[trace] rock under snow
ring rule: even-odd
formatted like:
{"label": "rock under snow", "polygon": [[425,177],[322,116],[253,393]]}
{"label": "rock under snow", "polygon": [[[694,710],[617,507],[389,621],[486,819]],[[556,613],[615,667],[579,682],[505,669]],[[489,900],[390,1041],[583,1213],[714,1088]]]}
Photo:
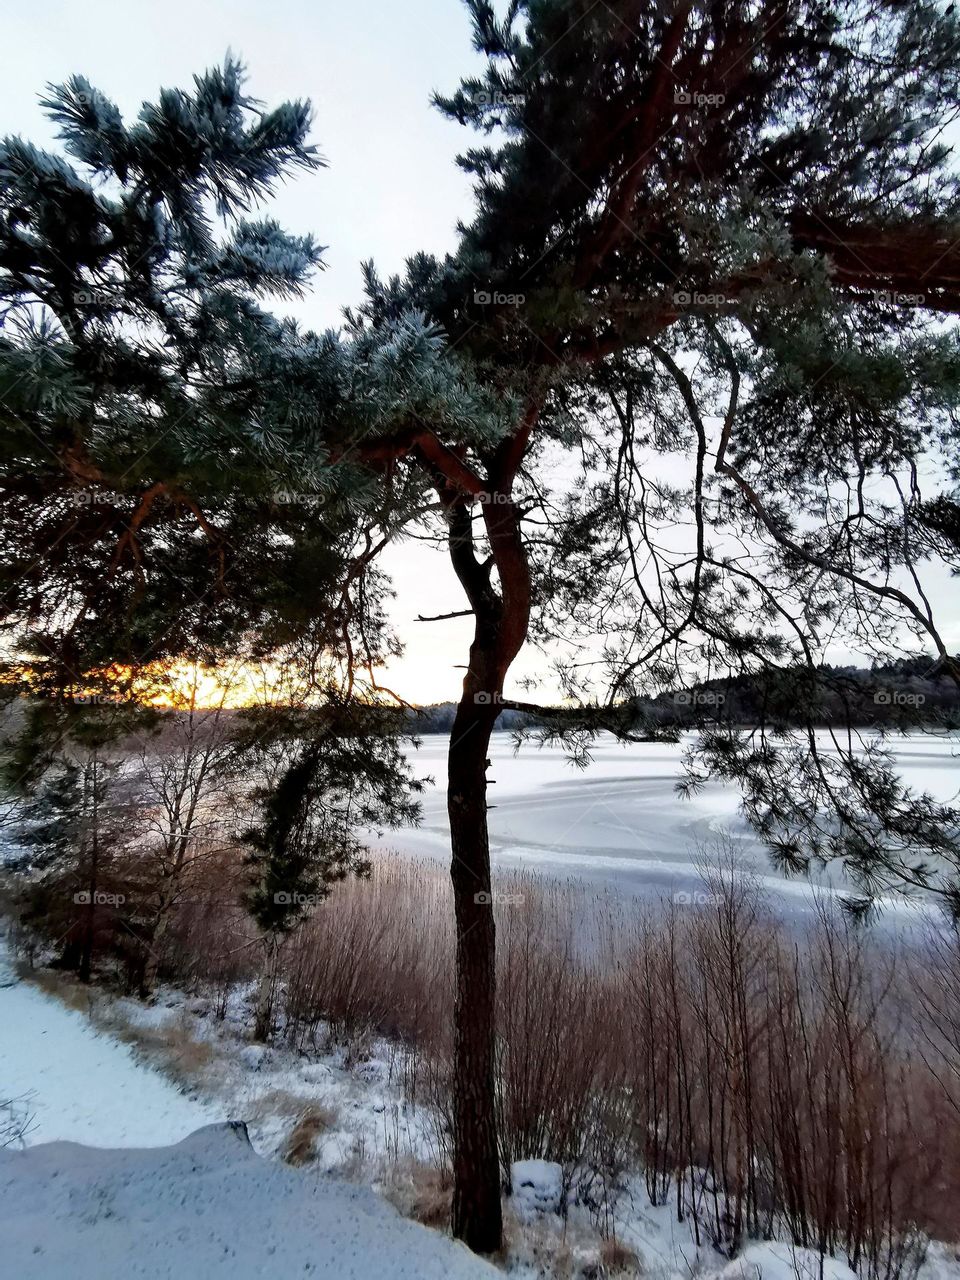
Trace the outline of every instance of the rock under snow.
{"label": "rock under snow", "polygon": [[370,1190],[262,1160],[251,1148],[244,1125],[221,1124],[204,1127],[172,1147],[106,1150],[65,1142],[48,1143],[19,1152],[0,1151],[0,1219],[3,1223],[3,1274],[29,1280],[225,1280],[263,1280],[267,1277],[310,1276],[350,1280],[492,1280],[501,1273],[450,1239],[404,1218]]}
{"label": "rock under snow", "polygon": [[271,1055],[268,1047],[262,1044],[252,1044],[243,1047],[239,1052],[238,1058],[249,1070],[258,1071],[263,1067],[265,1063],[269,1063]]}
{"label": "rock under snow", "polygon": [[511,1182],[515,1207],[524,1216],[534,1213],[558,1213],[562,1205],[563,1193],[562,1170],[560,1164],[539,1159],[529,1159],[514,1162],[511,1167]]}

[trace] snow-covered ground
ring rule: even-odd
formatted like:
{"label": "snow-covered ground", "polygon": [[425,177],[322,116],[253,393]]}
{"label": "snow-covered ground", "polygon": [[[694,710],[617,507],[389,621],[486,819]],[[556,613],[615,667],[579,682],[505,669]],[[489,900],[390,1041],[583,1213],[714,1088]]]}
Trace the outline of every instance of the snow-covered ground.
{"label": "snow-covered ground", "polygon": [[[23,1280],[169,1280],[251,1280],[294,1275],[381,1280],[480,1280],[497,1272],[448,1238],[406,1219],[374,1190],[324,1172],[365,1158],[368,1177],[383,1169],[388,1147],[398,1170],[415,1151],[429,1153],[429,1140],[415,1122],[433,1123],[427,1113],[405,1118],[387,1078],[388,1066],[372,1053],[348,1072],[337,1049],[315,1061],[245,1043],[238,1007],[220,1024],[204,1004],[168,991],[154,1007],[92,993],[93,1018],[18,976],[0,938],[0,1099],[14,1099],[30,1123],[23,1140],[27,1150],[0,1150],[0,1274]],[[133,1049],[101,1028],[112,1023],[145,1034],[173,1027],[173,1047],[204,1045],[209,1053],[196,1056],[190,1097]],[[275,1158],[307,1107],[317,1108],[330,1122],[318,1136],[316,1161],[298,1171]],[[227,1117],[249,1118],[261,1153],[226,1122]]]}
{"label": "snow-covered ground", "polygon": [[[801,912],[811,904],[811,883],[778,874],[740,815],[737,789],[713,782],[689,800],[679,797],[674,787],[681,774],[682,744],[620,744],[606,734],[597,740],[591,765],[583,772],[574,768],[559,748],[526,744],[516,756],[510,734],[496,733],[491,748],[490,832],[494,865],[574,878],[630,896],[658,898],[699,887],[700,865],[720,836],[734,840],[739,862],[755,870],[775,903],[788,913]],[[435,779],[424,801],[424,821],[419,828],[390,833],[383,846],[446,860],[449,847],[446,820],[446,736],[430,734],[410,757],[417,775]],[[960,789],[960,734],[914,734],[888,740],[904,779],[916,790],[926,790],[943,802],[955,801]],[[904,906],[891,901],[888,908],[904,913]],[[829,886],[831,881],[821,875],[818,883]]]}
{"label": "snow-covered ground", "polygon": [[[475,1280],[498,1273],[444,1236],[401,1217],[383,1195],[408,1212],[419,1213],[438,1185],[431,1175],[439,1118],[427,1104],[414,1109],[404,1102],[395,1076],[403,1056],[384,1041],[348,1047],[325,1043],[309,1054],[254,1045],[248,1039],[250,991],[237,990],[219,1020],[207,1001],[165,988],[154,1005],[94,992],[89,1016],[18,976],[0,959],[0,1096],[25,1096],[37,1124],[26,1136],[26,1151],[0,1151],[0,1274],[23,1280],[219,1280],[263,1280],[298,1275],[381,1280]],[[514,1165],[514,1194],[507,1205],[507,1268],[512,1280],[622,1274],[664,1280],[855,1280],[847,1266],[780,1242],[750,1243],[733,1263],[694,1236],[691,1218],[678,1223],[675,1204],[651,1205],[638,1175],[625,1178],[605,1220],[606,1234],[614,1227],[615,1251],[605,1254],[594,1210],[573,1198],[562,1215],[560,1166],[531,1159]],[[304,1114],[319,1116],[311,1161],[296,1170],[280,1160]],[[960,1280],[960,1255],[938,1244],[932,1248],[917,1280]],[[187,1083],[189,1098],[149,1063],[161,1063]],[[112,1026],[141,1047],[136,1053],[106,1030]],[[252,1148],[245,1132],[224,1122],[226,1116],[249,1124]]]}
{"label": "snow-covered ground", "polygon": [[67,1143],[48,1143],[21,1153],[0,1153],[0,1202],[3,1206],[3,1273],[22,1280],[152,1280],[263,1280],[297,1276],[334,1277],[338,1280],[483,1280],[497,1271],[448,1238],[404,1218],[369,1189],[305,1174],[257,1156],[240,1128],[220,1125],[201,1129],[174,1146],[145,1149],[103,1150]]}
{"label": "snow-covered ground", "polygon": [[[89,989],[89,1013],[74,1009],[28,980],[19,980],[0,935],[0,1099],[18,1099],[18,1111],[31,1115],[27,1145],[60,1140],[101,1147],[142,1147],[177,1142],[201,1126],[236,1119],[246,1122],[256,1151],[270,1158],[281,1154],[298,1119],[308,1107],[318,1108],[325,1118],[313,1145],[314,1167],[328,1173],[366,1163],[369,1171],[382,1168],[386,1159],[428,1161],[436,1155],[436,1118],[429,1110],[408,1108],[392,1078],[399,1065],[398,1051],[386,1041],[372,1041],[360,1052],[332,1043],[310,1055],[249,1042],[251,991],[235,990],[222,1020],[213,1015],[208,998],[188,996],[175,988],[162,988],[153,1004]],[[83,989],[65,983],[67,995]]]}
{"label": "snow-covered ground", "polygon": [[[357,1178],[396,1191],[405,1168],[431,1156],[429,1107],[411,1113],[391,1084],[387,1045],[375,1045],[348,1069],[341,1048],[307,1058],[280,1048],[266,1049],[246,1043],[242,992],[218,1022],[203,1003],[169,989],[151,1006],[102,994],[93,1007],[98,1023],[144,1034],[176,1025],[180,1040],[207,1044],[212,1056],[195,1073],[198,1098],[188,1099],[131,1050],[55,997],[16,977],[8,965],[0,989],[0,1024],[6,1033],[0,1067],[4,1093],[27,1093],[37,1124],[26,1136],[27,1151],[0,1151],[0,1215],[4,1223],[3,1264],[19,1280],[52,1280],[68,1274],[76,1280],[207,1280],[300,1275],[467,1280],[497,1273],[439,1234],[406,1220]],[[585,1210],[575,1204],[560,1218],[560,1168],[535,1159],[514,1166],[515,1195],[507,1216],[512,1280],[549,1276],[557,1265],[596,1264],[600,1239]],[[639,1180],[629,1180],[622,1197],[618,1237],[644,1274],[674,1280],[712,1272],[716,1280],[742,1280],[712,1249],[696,1246],[689,1224],[677,1222],[674,1206],[651,1206]],[[316,1161],[299,1171],[278,1161],[298,1115],[290,1100],[319,1108],[330,1120],[316,1143]],[[255,1144],[227,1123],[209,1125],[228,1111],[249,1121]],[[847,1268],[833,1263],[828,1280],[854,1280]],[[781,1259],[774,1276],[798,1280]],[[799,1274],[818,1276],[811,1255]],[[349,1167],[353,1183],[329,1174]]]}
{"label": "snow-covered ground", "polygon": [[22,1100],[20,1109],[31,1115],[30,1144],[62,1140],[104,1147],[158,1145],[178,1141],[200,1126],[227,1118],[221,1105],[188,1097],[169,1080],[139,1064],[128,1046],[99,1034],[84,1013],[68,1008],[28,982],[18,981],[0,942],[0,1098]]}

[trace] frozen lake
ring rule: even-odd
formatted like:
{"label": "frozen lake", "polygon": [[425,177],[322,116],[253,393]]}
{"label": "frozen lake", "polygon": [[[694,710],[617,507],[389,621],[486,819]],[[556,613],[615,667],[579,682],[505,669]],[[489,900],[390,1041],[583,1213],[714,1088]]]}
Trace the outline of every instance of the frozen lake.
{"label": "frozen lake", "polygon": [[[571,878],[625,895],[658,899],[699,885],[698,865],[726,838],[734,842],[740,863],[752,869],[782,906],[792,913],[810,908],[812,881],[781,876],[739,813],[739,794],[734,788],[714,782],[687,801],[674,790],[681,773],[682,744],[623,745],[610,738],[599,739],[593,751],[593,764],[583,771],[573,768],[560,749],[526,745],[514,756],[511,736],[495,733],[491,750],[490,827],[493,865]],[[387,834],[382,845],[416,855],[449,858],[446,812],[446,736],[430,734],[410,757],[418,775],[435,779],[424,800],[422,827]],[[956,798],[960,784],[960,735],[917,734],[891,740],[898,766],[909,785],[947,803]],[[829,891],[838,878],[820,874],[815,881]]]}

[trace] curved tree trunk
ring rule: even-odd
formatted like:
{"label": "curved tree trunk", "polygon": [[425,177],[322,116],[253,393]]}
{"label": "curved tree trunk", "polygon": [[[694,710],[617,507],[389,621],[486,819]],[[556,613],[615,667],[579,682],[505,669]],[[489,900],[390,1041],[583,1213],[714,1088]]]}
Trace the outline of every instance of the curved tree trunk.
{"label": "curved tree trunk", "polygon": [[[521,536],[521,517],[510,491],[536,414],[530,414],[516,435],[498,449],[487,486],[467,497],[452,487],[440,486],[450,525],[449,546],[451,561],[475,615],[475,632],[448,753],[448,805],[452,854],[451,871],[457,930],[457,972],[454,1041],[453,1125],[454,1157],[453,1233],[477,1253],[494,1253],[502,1244],[501,1178],[497,1136],[495,1072],[496,1024],[496,958],[486,801],[489,739],[499,713],[505,675],[526,638],[530,609],[530,572]],[[479,496],[491,555],[482,560],[476,555],[471,507]],[[490,581],[496,566],[499,590]]]}

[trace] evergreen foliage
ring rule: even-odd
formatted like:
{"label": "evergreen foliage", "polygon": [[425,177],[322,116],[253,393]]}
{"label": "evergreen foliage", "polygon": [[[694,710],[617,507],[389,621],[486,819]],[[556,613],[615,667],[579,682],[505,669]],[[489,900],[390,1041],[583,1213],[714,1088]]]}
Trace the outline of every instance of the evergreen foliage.
{"label": "evergreen foliage", "polygon": [[264,934],[287,935],[311,908],[327,898],[334,884],[349,876],[367,877],[370,869],[364,846],[369,832],[417,822],[423,783],[413,777],[402,753],[404,721],[388,708],[336,706],[331,700],[319,714],[308,709],[293,710],[280,718],[252,713],[237,748],[264,781],[256,793],[259,821],[242,832],[250,875],[247,908]]}
{"label": "evergreen foliage", "polygon": [[[8,629],[44,693],[70,693],[85,674],[115,662],[157,661],[186,652],[217,655],[248,640],[256,653],[330,627],[331,599],[349,551],[344,490],[316,460],[317,424],[336,407],[340,359],[332,336],[312,336],[263,309],[263,299],[299,296],[323,258],[313,237],[286,234],[273,219],[253,216],[282,176],[323,163],[308,138],[310,108],[293,102],[267,112],[243,91],[243,68],[230,60],[195,80],[193,91],[166,91],[130,125],[108,99],[80,76],[48,89],[44,104],[58,128],[66,155],[43,152],[17,137],[0,143],[0,529],[3,533],[0,578]],[[291,600],[286,583],[299,581],[297,600]]]}

